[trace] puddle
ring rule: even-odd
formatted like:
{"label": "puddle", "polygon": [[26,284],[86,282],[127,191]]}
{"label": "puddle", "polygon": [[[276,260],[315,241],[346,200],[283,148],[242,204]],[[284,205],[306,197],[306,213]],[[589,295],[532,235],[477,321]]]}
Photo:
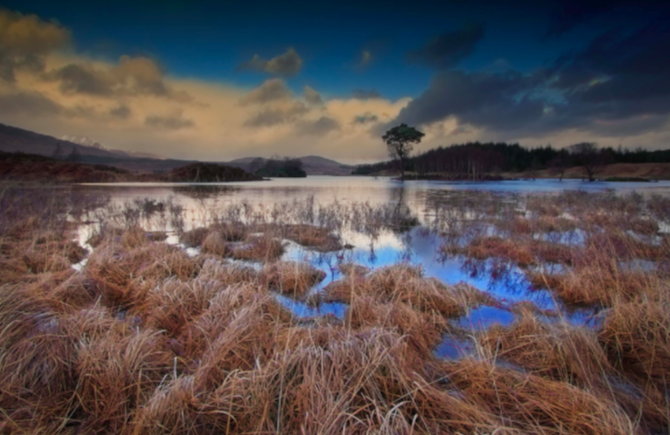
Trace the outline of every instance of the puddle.
{"label": "puddle", "polygon": [[327,303],[323,303],[317,306],[311,306],[303,302],[281,295],[276,295],[277,300],[295,316],[301,319],[306,319],[330,315],[334,316],[339,319],[343,319],[348,306],[347,304],[337,302]]}
{"label": "puddle", "polygon": [[508,326],[513,322],[515,317],[514,314],[507,310],[502,308],[487,306],[483,306],[469,311],[469,313],[457,320],[456,325],[462,329],[474,331],[483,331],[495,324],[499,324],[503,326]]}
{"label": "puddle", "polygon": [[459,337],[452,335],[447,335],[434,351],[434,355],[439,358],[454,360],[456,360],[473,354],[475,350],[474,344],[471,339]]}

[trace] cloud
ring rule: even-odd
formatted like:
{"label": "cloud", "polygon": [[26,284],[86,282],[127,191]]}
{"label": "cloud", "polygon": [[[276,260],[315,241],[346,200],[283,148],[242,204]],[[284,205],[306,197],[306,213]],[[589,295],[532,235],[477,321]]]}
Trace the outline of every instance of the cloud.
{"label": "cloud", "polygon": [[513,128],[524,122],[530,122],[542,115],[543,105],[529,97],[519,98],[517,94],[527,89],[529,78],[517,72],[497,73],[478,72],[470,73],[449,70],[437,73],[427,90],[403,109],[394,123],[407,123],[411,125],[431,124],[453,116],[463,122],[484,127]]}
{"label": "cloud", "polygon": [[110,76],[106,73],[101,71],[96,71],[92,66],[84,64],[70,64],[54,72],[52,76],[60,81],[60,88],[63,93],[81,93],[102,96],[108,96],[113,94],[113,83]]}
{"label": "cloud", "polygon": [[247,70],[283,76],[295,76],[300,70],[302,68],[303,60],[293,48],[289,48],[285,53],[277,56],[269,60],[262,59],[258,54],[254,55],[252,59],[239,65],[237,69],[240,70]]}
{"label": "cloud", "polygon": [[63,113],[63,108],[57,103],[40,93],[29,91],[25,92],[21,91],[8,94],[0,94],[0,112],[3,116],[10,115],[21,115],[31,117],[51,116]]}
{"label": "cloud", "polygon": [[315,121],[303,121],[298,124],[296,128],[299,134],[306,135],[324,135],[332,131],[341,129],[339,122],[332,118],[323,116]]}
{"label": "cloud", "polygon": [[157,115],[153,115],[145,117],[145,125],[153,127],[168,130],[177,130],[194,127],[195,123],[190,119],[184,118],[181,112],[177,113],[177,114],[165,116]]}
{"label": "cloud", "polygon": [[460,127],[469,126],[477,130],[500,137],[545,137],[567,131],[573,131],[604,137],[629,137],[643,135],[666,127],[670,121],[670,18],[660,17],[649,24],[630,32],[610,31],[597,37],[584,49],[563,54],[552,63],[529,73],[522,73],[514,70],[469,72],[452,70],[438,72],[427,89],[404,108],[392,123],[404,122],[414,125],[437,125],[451,119]]}
{"label": "cloud", "polygon": [[243,105],[262,104],[274,101],[290,99],[292,95],[291,91],[286,86],[283,80],[276,78],[267,80],[258,87],[254,89],[241,99],[240,102]]}
{"label": "cloud", "polygon": [[309,111],[305,105],[299,102],[294,102],[287,107],[267,108],[256,114],[245,122],[245,126],[250,127],[268,127],[293,121]]}
{"label": "cloud", "polygon": [[164,71],[154,60],[144,57],[121,56],[117,65],[111,65],[103,64],[95,65],[91,62],[80,62],[68,64],[46,74],[46,79],[59,82],[61,92],[68,94],[85,94],[103,97],[110,97],[148,95],[167,98],[184,103],[189,103],[193,101],[192,97],[185,92],[173,89],[165,83]]}
{"label": "cloud", "polygon": [[132,111],[129,107],[124,104],[119,104],[119,105],[109,110],[109,114],[113,117],[122,119],[126,119],[130,116]]}
{"label": "cloud", "polygon": [[453,67],[471,54],[475,46],[482,38],[484,34],[485,28],[483,24],[469,24],[456,31],[442,33],[429,40],[422,48],[408,52],[407,58],[410,62],[422,64],[437,69],[444,69]]}
{"label": "cloud", "polygon": [[354,123],[360,124],[375,123],[379,120],[378,116],[370,112],[363,113],[365,114],[355,116],[353,120]]}
{"label": "cloud", "polygon": [[366,89],[357,88],[352,91],[352,97],[356,99],[364,100],[373,99],[381,99],[382,97],[378,91],[374,89],[364,90]]}
{"label": "cloud", "polygon": [[305,85],[304,92],[304,96],[306,101],[310,104],[315,105],[319,105],[323,103],[323,101],[320,94],[308,85]]}
{"label": "cloud", "polygon": [[70,42],[70,32],[55,22],[47,22],[34,15],[26,15],[6,10],[0,10],[0,79],[10,82],[15,82],[15,70],[24,69],[35,72],[40,72],[44,70],[45,58],[48,54],[68,46]]}

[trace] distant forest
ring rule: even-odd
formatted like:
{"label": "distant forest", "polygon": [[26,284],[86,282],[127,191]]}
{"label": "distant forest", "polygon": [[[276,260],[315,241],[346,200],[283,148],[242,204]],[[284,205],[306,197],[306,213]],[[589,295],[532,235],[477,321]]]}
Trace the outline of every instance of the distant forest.
{"label": "distant forest", "polygon": [[[469,143],[436,148],[415,156],[407,160],[405,170],[421,174],[436,173],[446,173],[467,175],[471,178],[478,178],[481,174],[505,172],[521,172],[548,169],[554,169],[561,173],[566,167],[584,165],[584,154],[578,151],[584,148],[578,144],[560,150],[549,146],[534,148],[527,148],[517,144],[472,142]],[[629,163],[670,163],[670,150],[650,151],[638,148],[634,150],[606,147],[608,148],[595,148],[594,155],[588,157],[596,164]],[[379,163],[359,166],[351,173],[357,175],[367,175],[381,171],[399,169],[397,161],[387,161]]]}

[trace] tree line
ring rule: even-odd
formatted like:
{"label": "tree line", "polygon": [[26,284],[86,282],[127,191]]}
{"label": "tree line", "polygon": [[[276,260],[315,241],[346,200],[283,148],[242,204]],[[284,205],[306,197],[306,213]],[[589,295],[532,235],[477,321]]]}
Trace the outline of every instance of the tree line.
{"label": "tree line", "polygon": [[488,174],[503,172],[522,172],[550,169],[560,178],[567,167],[582,166],[588,178],[593,180],[599,167],[606,164],[619,163],[670,163],[670,150],[651,151],[640,148],[632,150],[622,148],[598,147],[594,142],[582,142],[566,148],[558,149],[550,145],[533,148],[523,147],[517,143],[495,142],[469,142],[464,144],[460,144],[432,149],[412,157],[358,166],[352,173],[358,175],[366,175],[385,170],[399,170],[410,171],[420,174],[429,174],[433,173],[450,174],[455,178],[474,179],[484,178]]}

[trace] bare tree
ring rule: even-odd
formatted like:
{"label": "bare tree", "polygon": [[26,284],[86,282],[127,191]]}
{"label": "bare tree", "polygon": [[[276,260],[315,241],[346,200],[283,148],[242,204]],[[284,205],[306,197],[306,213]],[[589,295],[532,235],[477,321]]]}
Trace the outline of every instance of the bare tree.
{"label": "bare tree", "polygon": [[584,168],[584,170],[590,182],[595,181],[595,176],[602,162],[599,150],[597,144],[593,142],[583,142],[572,145],[568,148],[570,153],[574,156],[576,163]]}
{"label": "bare tree", "polygon": [[404,180],[405,161],[412,152],[414,143],[419,143],[424,135],[425,134],[403,123],[401,125],[394,127],[385,133],[382,138],[386,143],[388,148],[390,157],[395,160],[399,160],[401,169],[401,180]]}

